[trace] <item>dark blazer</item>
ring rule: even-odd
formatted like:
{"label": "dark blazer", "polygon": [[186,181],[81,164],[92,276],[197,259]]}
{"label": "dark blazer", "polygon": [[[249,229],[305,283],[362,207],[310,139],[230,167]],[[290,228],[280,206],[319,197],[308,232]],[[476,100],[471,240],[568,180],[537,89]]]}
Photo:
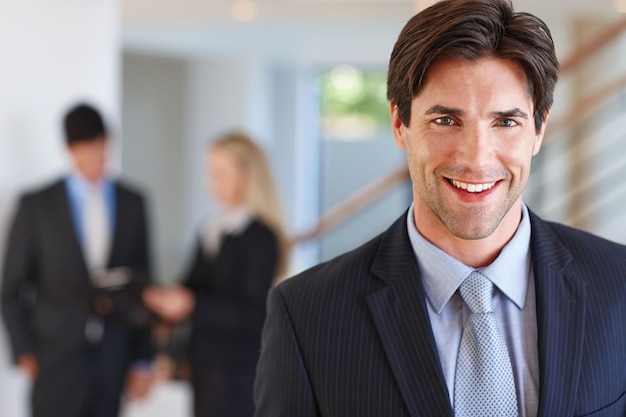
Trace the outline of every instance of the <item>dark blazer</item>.
{"label": "dark blazer", "polygon": [[[385,232],[360,248],[294,277],[271,291],[268,300],[268,313],[255,386],[256,417],[326,416],[353,417],[453,417],[452,410],[431,328],[419,270],[407,233],[406,213]],[[540,377],[539,417],[571,416],[626,417],[626,247],[565,226],[543,221],[531,213],[531,249],[535,279]]]}
{"label": "dark blazer", "polygon": [[[94,380],[103,386],[98,391],[110,397],[110,413],[102,412],[103,416],[117,416],[117,406],[125,372],[132,360],[148,358],[151,352],[149,329],[131,325],[124,311],[113,311],[104,319],[104,339],[96,346],[90,345],[84,336],[87,319],[95,314],[92,303],[96,291],[92,285],[75,228],[64,179],[37,191],[26,194],[21,198],[9,237],[4,264],[1,298],[3,315],[15,357],[25,353],[34,354],[38,361],[39,374],[33,388],[33,416],[81,417]],[[144,201],[140,194],[121,184],[115,183],[116,221],[108,267],[128,267],[131,271],[133,285],[149,282],[149,266],[147,224]]]}
{"label": "dark blazer", "polygon": [[260,350],[262,329],[265,317],[265,303],[268,291],[276,274],[279,254],[277,236],[265,225],[255,219],[241,234],[224,236],[216,257],[206,257],[200,242],[196,246],[194,258],[184,283],[195,293],[196,303],[191,319],[192,329],[189,349],[191,364],[192,380],[195,396],[196,415],[204,417],[213,416],[226,417],[231,415],[241,417],[253,414],[252,389],[255,370]]}

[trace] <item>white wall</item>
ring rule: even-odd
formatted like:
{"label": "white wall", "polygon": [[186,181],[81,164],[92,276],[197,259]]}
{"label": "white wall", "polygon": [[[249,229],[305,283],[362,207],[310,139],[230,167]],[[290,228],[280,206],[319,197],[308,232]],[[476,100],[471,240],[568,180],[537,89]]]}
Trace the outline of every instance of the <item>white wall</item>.
{"label": "white wall", "polygon": [[[119,77],[119,27],[118,4],[117,0],[33,0],[11,1],[2,0],[0,18],[0,168],[0,253],[4,253],[6,235],[16,196],[23,188],[38,185],[66,169],[67,160],[62,143],[61,120],[66,108],[78,99],[87,99],[98,105],[109,118],[115,121],[118,113]],[[9,364],[9,353],[3,326],[0,335],[0,417],[21,417],[26,415],[26,382]]]}
{"label": "white wall", "polygon": [[187,63],[183,60],[134,54],[123,54],[122,134],[124,138],[121,151],[121,160],[124,176],[141,185],[148,196],[150,204],[152,254],[156,280],[172,282],[180,273],[184,249],[180,243],[185,241],[183,208],[187,206],[183,199],[184,137],[186,110]]}

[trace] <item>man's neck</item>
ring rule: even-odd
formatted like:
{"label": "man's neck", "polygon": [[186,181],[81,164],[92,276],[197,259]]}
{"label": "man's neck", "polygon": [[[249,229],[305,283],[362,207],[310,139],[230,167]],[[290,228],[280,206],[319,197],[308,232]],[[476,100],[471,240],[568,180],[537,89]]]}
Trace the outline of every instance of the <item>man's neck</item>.
{"label": "man's neck", "polygon": [[464,264],[476,268],[487,266],[495,260],[503,248],[515,234],[521,220],[521,200],[515,203],[502,220],[494,232],[485,238],[472,240],[460,238],[452,234],[441,221],[431,211],[422,209],[427,213],[419,212],[418,205],[414,205],[414,221],[417,229],[428,241]]}
{"label": "man's neck", "polygon": [[77,169],[75,168],[71,171],[71,175],[81,182],[87,185],[92,186],[98,186],[107,181],[107,179],[105,175],[100,176],[96,178],[91,178],[85,175]]}

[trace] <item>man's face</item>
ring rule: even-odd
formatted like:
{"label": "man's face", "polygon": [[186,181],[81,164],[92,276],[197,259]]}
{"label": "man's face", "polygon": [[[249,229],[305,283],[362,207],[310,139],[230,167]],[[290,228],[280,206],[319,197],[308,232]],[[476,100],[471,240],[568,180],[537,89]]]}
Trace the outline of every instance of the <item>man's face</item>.
{"label": "man's face", "polygon": [[76,168],[86,179],[92,182],[96,182],[100,180],[104,177],[106,167],[108,148],[108,140],[104,137],[93,140],[73,143],[69,145],[69,149],[71,157]]}
{"label": "man's face", "polygon": [[446,238],[454,237],[466,240],[474,240],[488,238],[501,227],[514,231],[519,223],[521,212],[521,195],[528,179],[532,157],[538,153],[542,141],[545,123],[540,132],[536,133],[533,118],[533,102],[528,90],[525,74],[517,65],[509,61],[483,58],[475,61],[445,59],[438,62],[431,68],[422,91],[412,100],[410,126],[405,126],[398,117],[397,109],[392,106],[392,121],[395,139],[398,146],[406,151],[413,187],[416,226],[420,231],[427,230],[434,236]]}

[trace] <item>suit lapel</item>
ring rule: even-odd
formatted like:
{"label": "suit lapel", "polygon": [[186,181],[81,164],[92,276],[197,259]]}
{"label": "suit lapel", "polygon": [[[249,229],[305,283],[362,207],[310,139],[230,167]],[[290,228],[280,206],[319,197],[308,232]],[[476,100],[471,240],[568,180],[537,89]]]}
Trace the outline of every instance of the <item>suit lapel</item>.
{"label": "suit lapel", "polygon": [[116,248],[121,248],[120,242],[126,237],[122,235],[122,231],[130,229],[128,227],[119,223],[127,221],[127,217],[123,215],[123,210],[120,209],[125,202],[125,195],[120,190],[118,184],[114,182],[113,185],[114,213],[115,221],[112,233],[108,258],[107,266],[117,265],[117,260],[119,257],[116,252]]}
{"label": "suit lapel", "polygon": [[572,260],[572,256],[555,235],[546,223],[531,214],[532,230],[531,246],[535,279],[538,332],[540,380],[539,416],[572,415],[576,401],[576,394],[582,356],[585,318],[586,292],[585,283],[573,273],[567,271],[567,266]]}
{"label": "suit lapel", "polygon": [[[409,241],[406,226],[406,216],[402,216],[389,230],[382,239],[380,250],[373,262],[372,273],[386,282],[387,286],[367,297],[367,302],[393,373],[411,416],[453,416],[431,328],[417,263]],[[531,247],[535,280],[540,378],[539,416],[572,415],[576,400],[576,394],[583,348],[586,295],[585,283],[572,271],[568,271],[567,267],[572,260],[572,256],[547,224],[531,213],[532,234]]]}
{"label": "suit lapel", "polygon": [[70,205],[69,198],[65,184],[65,181],[61,180],[55,187],[53,193],[54,202],[53,205],[57,213],[54,217],[54,221],[59,221],[59,227],[63,232],[62,236],[66,239],[65,247],[67,248],[68,254],[66,261],[74,260],[81,263],[80,267],[84,272],[85,279],[87,280],[88,274],[88,269],[85,260],[84,255],[74,220],[74,216]]}
{"label": "suit lapel", "polygon": [[405,402],[411,416],[418,417],[453,416],[428,315],[425,298],[420,279],[418,266],[408,237],[405,213],[389,230],[382,239],[380,248],[372,268],[372,273],[384,281],[389,285],[367,297],[367,302],[387,358]]}

